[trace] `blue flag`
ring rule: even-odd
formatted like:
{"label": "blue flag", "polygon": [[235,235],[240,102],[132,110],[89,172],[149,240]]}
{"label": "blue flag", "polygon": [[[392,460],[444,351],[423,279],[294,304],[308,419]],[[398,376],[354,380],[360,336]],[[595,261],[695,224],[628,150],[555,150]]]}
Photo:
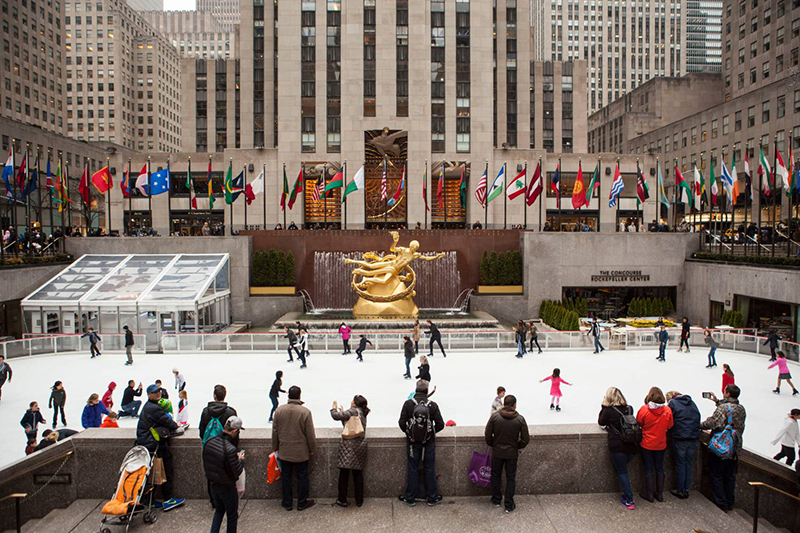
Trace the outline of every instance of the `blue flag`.
{"label": "blue flag", "polygon": [[37,155],[36,163],[30,173],[24,190],[22,194],[23,197],[27,196],[33,193],[38,187],[39,161],[39,156]]}
{"label": "blue flag", "polygon": [[231,185],[231,189],[232,199],[231,203],[235,202],[238,198],[244,191],[244,170],[232,180]]}
{"label": "blue flag", "polygon": [[168,166],[167,168],[151,174],[151,195],[153,196],[167,192],[170,187],[170,174]]}
{"label": "blue flag", "polygon": [[4,180],[8,197],[13,199],[13,188],[11,180],[13,179],[14,170],[13,157],[13,149],[9,154],[8,159],[3,169],[2,175],[2,179]]}

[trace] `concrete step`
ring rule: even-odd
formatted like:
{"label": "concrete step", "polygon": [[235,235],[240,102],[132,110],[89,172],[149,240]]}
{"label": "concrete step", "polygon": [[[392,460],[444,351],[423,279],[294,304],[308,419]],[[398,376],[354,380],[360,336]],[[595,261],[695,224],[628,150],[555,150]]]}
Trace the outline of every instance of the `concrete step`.
{"label": "concrete step", "polygon": [[[38,519],[32,519],[25,523],[22,528],[22,533],[62,533],[71,531],[76,527],[101,504],[101,500],[91,500],[87,499],[74,501],[70,506],[64,509],[55,509],[42,518]],[[4,533],[15,533],[15,530],[10,530]]]}
{"label": "concrete step", "polygon": [[[23,524],[21,529],[22,533],[36,533],[37,529],[36,530],[37,526],[41,519],[32,519]],[[16,530],[8,530],[3,533],[16,533]]]}
{"label": "concrete step", "polygon": [[[783,533],[789,531],[784,528],[777,528],[768,522],[763,518],[759,518],[758,525],[758,529],[760,533]],[[748,513],[742,509],[736,508],[731,514],[739,517],[746,522],[747,526],[752,529],[753,517]]]}

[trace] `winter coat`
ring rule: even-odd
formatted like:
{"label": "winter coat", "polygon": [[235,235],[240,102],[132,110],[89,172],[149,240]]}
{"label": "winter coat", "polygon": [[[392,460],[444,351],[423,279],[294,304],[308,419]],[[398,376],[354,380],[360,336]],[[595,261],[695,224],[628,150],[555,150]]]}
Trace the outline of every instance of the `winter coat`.
{"label": "winter coat", "polygon": [[[728,412],[729,405],[732,412],[732,425],[734,429],[738,431],[740,437],[742,437],[745,430],[746,412],[745,408],[737,400],[730,398],[724,398],[716,402],[717,407],[713,414],[701,423],[701,429],[706,430],[710,430],[713,434],[722,431],[727,424]],[[740,449],[744,438],[739,439]]]}
{"label": "winter coat", "polygon": [[415,324],[413,327],[413,331],[412,338],[413,341],[417,342],[420,340],[421,332],[421,328],[419,324]]}
{"label": "winter coat", "polygon": [[404,355],[406,359],[413,359],[415,356],[415,348],[413,344],[414,343],[404,343]]}
{"label": "winter coat", "polygon": [[297,344],[297,336],[290,328],[284,337],[287,338],[290,346],[293,346]]}
{"label": "winter coat", "polygon": [[669,340],[669,333],[665,330],[661,331],[659,331],[657,337],[660,344],[667,344]]}
{"label": "winter coat", "polygon": [[416,380],[417,379],[425,380],[430,382],[431,380],[430,369],[429,371],[430,365],[428,364],[423,364],[418,367],[420,373],[416,376]]}
{"label": "winter coat", "polygon": [[707,336],[705,336],[704,341],[706,345],[710,348],[714,348],[718,347],[718,344],[711,334]]}
{"label": "winter coat", "polygon": [[186,381],[182,373],[178,373],[175,377],[175,387],[179,392],[185,389],[186,385]]}
{"label": "winter coat", "polygon": [[136,444],[145,446],[151,454],[156,452],[159,447],[163,448],[168,447],[168,439],[163,439],[156,441],[150,429],[162,427],[174,432],[178,427],[177,423],[171,418],[155,400],[148,400],[142,408],[137,426],[136,435]]}
{"label": "winter coat", "polygon": [[104,394],[102,398],[101,402],[107,409],[111,409],[113,406],[113,393],[116,388],[116,383],[112,381],[109,383],[108,390]]}
{"label": "winter coat", "polygon": [[691,326],[689,322],[688,321],[686,322],[682,322],[681,325],[681,337],[685,338],[689,339],[688,338],[690,334],[690,330]]}
{"label": "winter coat", "polygon": [[85,338],[88,337],[91,344],[96,344],[101,341],[100,337],[96,332],[92,331],[93,332],[88,332],[81,336],[81,338]]}
{"label": "winter coat", "polygon": [[7,379],[11,379],[13,376],[13,372],[9,364],[4,362],[0,367],[0,386],[5,383]]}
{"label": "winter coat", "polygon": [[590,323],[590,327],[589,331],[586,335],[591,335],[594,337],[598,337],[600,334],[600,329],[599,324],[595,321],[594,321]]}
{"label": "winter coat", "polygon": [[771,349],[772,348],[775,349],[778,347],[780,338],[776,333],[770,333],[767,338],[764,342],[763,345],[769,345]]}
{"label": "winter coat", "polygon": [[316,436],[311,411],[303,406],[303,402],[298,399],[289,399],[287,404],[280,406],[273,415],[272,438],[272,450],[277,451],[281,460],[297,463],[307,462],[316,451]]}
{"label": "winter coat", "polygon": [[405,433],[407,428],[407,423],[413,416],[413,412],[418,402],[426,401],[430,412],[430,417],[434,424],[434,432],[433,439],[435,439],[435,434],[443,430],[445,426],[445,424],[438,405],[434,402],[429,400],[426,393],[415,393],[413,399],[406,400],[402,407],[398,424],[401,430]]}
{"label": "winter coat", "polygon": [[359,341],[359,347],[358,349],[363,352],[366,348],[368,343],[371,348],[374,345],[365,337],[361,337]]}
{"label": "winter coat", "polygon": [[364,470],[367,459],[367,442],[365,437],[367,425],[366,415],[359,409],[354,406],[349,409],[340,411],[331,409],[331,415],[334,420],[341,421],[343,426],[352,417],[359,416],[365,431],[365,435],[351,439],[341,439],[339,449],[337,466],[341,469]]}
{"label": "winter coat", "polygon": [[136,345],[135,344],[134,339],[133,332],[128,329],[129,330],[125,330],[125,347],[132,346]]}
{"label": "winter coat", "polygon": [[82,420],[82,427],[86,429],[91,428],[99,428],[102,422],[102,415],[108,415],[109,413],[108,409],[101,403],[98,403],[93,405],[88,404],[84,407],[81,420]]}
{"label": "winter coat", "polygon": [[441,334],[436,325],[432,323],[429,328],[428,334],[429,333],[432,340],[439,339],[441,339]]}
{"label": "winter coat", "polygon": [[497,396],[493,402],[492,404],[491,411],[492,414],[502,409],[504,405],[504,399],[499,396]]}
{"label": "winter coat", "polygon": [[669,433],[673,440],[694,440],[699,439],[701,417],[698,407],[689,395],[680,395],[672,398],[669,404],[669,409],[671,410],[673,418],[673,426]]}
{"label": "winter coat", "polygon": [[767,368],[770,369],[778,365],[779,370],[779,374],[786,374],[790,373],[788,363],[786,358],[780,358],[780,357]]}
{"label": "winter coat", "polygon": [[338,331],[339,331],[343,340],[349,340],[350,338],[351,332],[351,328],[347,326],[341,326]]}
{"label": "winter coat", "polygon": [[535,325],[531,324],[529,330],[529,337],[531,340],[538,339],[538,331]]}
{"label": "winter coat", "polygon": [[59,390],[52,390],[49,400],[48,406],[49,408],[58,407],[64,407],[66,400],[66,392],[63,388]]}
{"label": "winter coat", "polygon": [[210,483],[229,486],[235,486],[236,482],[244,470],[244,462],[239,459],[236,445],[232,437],[225,432],[208,440],[204,446],[202,455],[204,468],[206,477]]}
{"label": "winter coat", "polygon": [[201,412],[201,416],[198,428],[200,438],[203,438],[207,426],[213,418],[218,418],[223,427],[230,416],[237,416],[237,412],[225,402],[212,401],[208,403],[206,408]]}
{"label": "winter coat", "polygon": [[38,430],[38,424],[42,423],[42,424],[46,423],[40,411],[35,411],[35,412],[28,408],[20,421],[20,425],[24,428],[26,432],[34,432]]}
{"label": "winter coat", "polygon": [[492,457],[507,459],[517,459],[520,450],[526,447],[530,441],[530,437],[528,427],[524,417],[511,407],[504,407],[500,410],[492,414],[485,428],[485,438],[487,445],[492,448]]}
{"label": "winter coat", "polygon": [[280,392],[287,392],[280,388],[282,384],[282,379],[276,378],[272,385],[269,393],[269,397],[277,399]]}
{"label": "winter coat", "polygon": [[100,428],[119,428],[117,421],[107,416],[103,421],[100,426]]}
{"label": "winter coat", "polygon": [[563,396],[561,390],[561,384],[572,385],[563,379],[559,377],[548,376],[542,381],[551,381],[551,386],[550,395],[555,397],[559,397]]}
{"label": "winter coat", "polygon": [[298,340],[297,345],[299,349],[302,352],[308,351],[308,338],[307,334],[303,333],[301,333]]}
{"label": "winter coat", "polygon": [[673,417],[671,409],[667,406],[663,404],[656,404],[652,403],[644,405],[639,409],[636,417],[638,422],[642,429],[642,440],[640,446],[645,449],[655,451],[664,450],[666,447],[666,433],[673,425]]}
{"label": "winter coat", "polygon": [[724,395],[726,389],[728,385],[734,385],[735,383],[735,376],[731,375],[730,376],[727,372],[723,372],[722,379],[722,394]]}
{"label": "winter coat", "polygon": [[772,446],[780,442],[781,445],[793,448],[796,446],[800,446],[800,433],[797,421],[788,417],[784,419],[784,425],[773,440],[771,442]]}
{"label": "winter coat", "polygon": [[133,402],[135,397],[140,397],[142,394],[142,388],[140,387],[135,390],[132,386],[128,386],[123,392],[123,394],[121,406],[123,407]]}
{"label": "winter coat", "polygon": [[611,453],[635,453],[639,447],[635,444],[631,443],[624,443],[619,436],[621,429],[621,419],[624,414],[633,414],[633,407],[626,405],[614,407],[603,406],[598,417],[598,424],[606,428],[608,436],[608,448]]}

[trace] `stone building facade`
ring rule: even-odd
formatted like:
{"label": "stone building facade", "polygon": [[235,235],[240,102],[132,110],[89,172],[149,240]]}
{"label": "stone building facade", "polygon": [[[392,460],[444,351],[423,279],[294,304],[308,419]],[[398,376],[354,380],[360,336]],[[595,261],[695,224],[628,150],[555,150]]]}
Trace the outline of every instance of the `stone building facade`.
{"label": "stone building facade", "polygon": [[146,21],[177,49],[181,58],[233,59],[236,54],[236,30],[225,27],[210,11],[165,11],[142,11],[141,15]]}

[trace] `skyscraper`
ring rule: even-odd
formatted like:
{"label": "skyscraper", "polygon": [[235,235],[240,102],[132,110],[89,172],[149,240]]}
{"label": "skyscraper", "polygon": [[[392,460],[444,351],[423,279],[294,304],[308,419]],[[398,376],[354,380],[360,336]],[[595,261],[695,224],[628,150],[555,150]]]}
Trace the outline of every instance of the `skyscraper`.
{"label": "skyscraper", "polygon": [[701,72],[720,72],[722,65],[722,20],[723,0],[686,0],[687,21],[686,34],[686,73]]}

